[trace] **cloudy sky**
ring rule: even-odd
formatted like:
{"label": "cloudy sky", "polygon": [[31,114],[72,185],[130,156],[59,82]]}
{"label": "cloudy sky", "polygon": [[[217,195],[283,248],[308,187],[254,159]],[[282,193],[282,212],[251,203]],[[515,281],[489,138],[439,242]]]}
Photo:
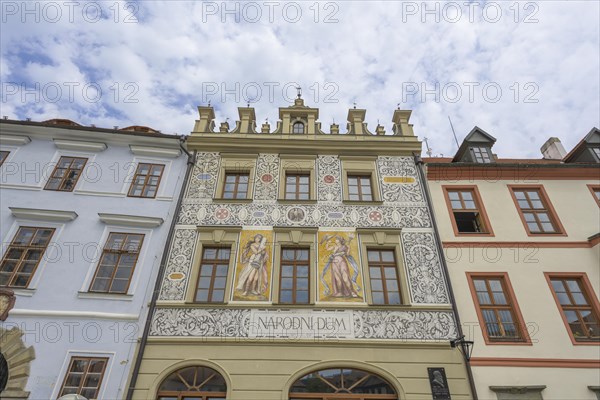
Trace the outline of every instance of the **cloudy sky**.
{"label": "cloudy sky", "polygon": [[2,116],[38,121],[59,117],[101,127],[147,125],[166,133],[188,134],[197,118],[196,106],[212,101],[218,122],[237,119],[237,108],[251,102],[260,123],[268,118],[274,128],[279,107],[290,105],[299,84],[307,105],[320,108],[320,120],[326,132],[333,121],[344,127],[349,107],[366,108],[368,126],[373,132],[378,121],[389,131],[394,108],[413,109],[411,121],[419,138],[427,137],[435,155],[452,155],[456,150],[447,116],[451,116],[459,141],[476,125],[499,139],[494,149],[502,157],[540,157],[539,148],[549,136],[558,136],[568,151],[593,127],[600,125],[600,82],[599,1],[553,1],[445,2],[375,1],[221,2],[161,1],[119,2],[113,0],[100,2],[56,1],[37,3],[2,1],[1,48]]}

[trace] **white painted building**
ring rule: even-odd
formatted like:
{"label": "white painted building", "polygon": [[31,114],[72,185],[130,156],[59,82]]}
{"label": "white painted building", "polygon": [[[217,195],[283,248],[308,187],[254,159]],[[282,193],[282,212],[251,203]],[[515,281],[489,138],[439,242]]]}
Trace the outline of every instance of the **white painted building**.
{"label": "white painted building", "polygon": [[3,379],[0,375],[1,398],[55,399],[65,394],[76,393],[88,398],[109,399],[122,398],[133,361],[137,340],[142,334],[150,300],[186,172],[187,155],[182,151],[179,138],[139,126],[117,130],[84,127],[67,120],[53,120],[42,123],[24,121],[2,120],[0,124],[0,236],[2,240],[0,271],[0,289],[12,289],[17,299],[6,320],[0,323],[0,350],[8,365],[8,379],[2,392]]}

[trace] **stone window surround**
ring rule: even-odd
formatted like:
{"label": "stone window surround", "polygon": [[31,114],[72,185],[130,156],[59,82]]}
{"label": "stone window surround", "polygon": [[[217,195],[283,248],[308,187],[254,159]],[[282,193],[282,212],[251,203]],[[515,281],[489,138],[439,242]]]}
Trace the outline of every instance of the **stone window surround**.
{"label": "stone window surround", "polygon": [[[343,203],[362,204],[377,204],[382,202],[381,197],[381,192],[376,164],[377,158],[375,157],[367,157],[339,156],[342,163]],[[373,200],[369,201],[353,201],[349,199],[348,175],[370,175],[371,187]]]}
{"label": "stone window surround", "polygon": [[198,239],[193,259],[185,297],[185,303],[200,304],[207,304],[205,303],[196,303],[195,298],[199,278],[200,266],[204,247],[224,247],[231,249],[224,299],[223,303],[212,303],[212,305],[218,305],[227,304],[232,301],[232,296],[233,280],[235,276],[235,272],[237,255],[237,249],[241,227],[198,227]]}
{"label": "stone window surround", "polygon": [[[274,258],[272,275],[273,275],[272,295],[273,305],[279,304],[279,291],[281,271],[281,250],[283,247],[290,248],[309,248],[309,302],[304,304],[298,304],[299,307],[307,307],[315,305],[318,298],[318,287],[314,278],[318,273],[318,263],[316,247],[317,228],[301,228],[297,229],[291,228],[274,228],[275,241],[274,250]],[[284,303],[285,308],[289,306],[294,307],[294,304]]]}
{"label": "stone window surround", "polygon": [[[216,187],[216,191],[213,195],[214,200],[228,202],[248,202],[252,201],[254,193],[254,186],[256,165],[258,154],[254,155],[243,154],[221,153],[221,162]],[[248,189],[246,199],[223,199],[223,192],[226,174],[231,172],[236,173],[248,173]]]}
{"label": "stone window surround", "polygon": [[[280,175],[278,193],[278,201],[284,202],[303,203],[311,203],[316,201],[317,197],[317,191],[315,165],[316,156],[308,156],[280,155]],[[310,175],[310,193],[309,200],[285,200],[286,186],[286,173],[305,173]]]}
{"label": "stone window surround", "polygon": [[[386,307],[397,307],[410,305],[410,290],[408,284],[408,279],[403,260],[404,260],[401,245],[400,230],[378,229],[358,229],[357,233],[359,237],[359,241],[361,257],[361,263],[363,267],[365,301],[368,305]],[[397,305],[374,304],[372,298],[370,274],[367,249],[386,250],[393,250],[395,254],[397,267],[397,276],[399,283],[399,287],[401,300],[401,304]]]}

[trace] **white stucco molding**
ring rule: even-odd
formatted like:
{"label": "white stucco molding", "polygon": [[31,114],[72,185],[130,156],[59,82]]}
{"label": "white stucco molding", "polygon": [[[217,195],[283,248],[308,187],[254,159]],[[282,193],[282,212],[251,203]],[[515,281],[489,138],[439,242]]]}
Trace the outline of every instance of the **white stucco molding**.
{"label": "white stucco molding", "polygon": [[126,320],[135,321],[139,319],[139,314],[133,314],[118,313],[96,312],[74,311],[67,311],[43,310],[21,309],[14,309],[10,311],[10,316],[37,317],[42,317],[77,318],[97,319],[120,320]]}
{"label": "white stucco molding", "polygon": [[177,158],[181,154],[181,150],[172,148],[161,148],[155,147],[143,146],[129,145],[130,149],[132,153],[138,156],[150,156],[154,157]]}
{"label": "white stucco molding", "polygon": [[7,145],[25,145],[31,142],[31,140],[28,136],[24,136],[10,135],[9,135],[4,134],[0,135],[0,144]]}
{"label": "white stucco molding", "polygon": [[34,220],[38,220],[58,222],[68,222],[72,221],[78,217],[77,213],[73,211],[51,210],[37,209],[29,208],[25,208],[9,207],[14,217],[18,218]]}
{"label": "white stucco molding", "polygon": [[54,143],[57,148],[65,150],[97,152],[104,151],[107,147],[106,143],[96,142],[92,142],[69,140],[65,140],[53,139]]}
{"label": "white stucco molding", "polygon": [[142,216],[125,215],[119,214],[98,213],[100,220],[105,223],[111,225],[125,226],[132,227],[151,228],[155,228],[161,225],[165,221],[161,218]]}

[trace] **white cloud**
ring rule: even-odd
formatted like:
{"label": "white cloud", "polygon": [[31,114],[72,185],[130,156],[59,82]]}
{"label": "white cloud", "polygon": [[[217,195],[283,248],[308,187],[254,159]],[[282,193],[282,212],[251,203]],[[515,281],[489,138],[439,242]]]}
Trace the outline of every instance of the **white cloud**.
{"label": "white cloud", "polygon": [[[443,9],[447,2],[438,3],[441,10],[450,12],[436,24],[434,15],[409,15],[405,12],[410,3],[422,10],[423,2],[338,2],[302,3],[302,19],[292,24],[293,3],[282,3],[274,9],[274,22],[269,21],[268,9],[263,2],[253,3],[261,6],[262,18],[259,23],[236,22],[233,14],[206,15],[203,11],[225,3],[200,3],[177,1],[139,2],[133,23],[123,22],[130,10],[121,9],[116,22],[112,3],[100,3],[107,18],[91,24],[81,15],[84,2],[74,10],[74,22],[69,22],[66,8],[60,21],[52,24],[42,18],[39,23],[19,15],[3,15],[0,64],[3,84],[64,82],[97,83],[103,90],[99,102],[88,102],[80,91],[72,101],[37,102],[4,92],[3,114],[15,118],[70,118],[81,123],[108,127],[135,124],[149,125],[165,132],[189,133],[196,118],[196,106],[202,102],[208,85],[216,85],[220,92],[210,100],[217,110],[217,125],[226,118],[237,119],[237,108],[246,102],[230,93],[222,103],[221,89],[248,88],[247,94],[254,95],[253,82],[263,90],[255,105],[259,124],[268,117],[274,127],[279,108],[288,104],[281,90],[286,83],[301,83],[307,105],[318,107],[325,132],[333,119],[344,128],[348,108],[356,101],[359,108],[366,108],[369,127],[374,130],[378,119],[391,132],[391,117],[397,103],[412,109],[416,135],[429,138],[435,154],[452,155],[456,149],[447,118],[450,114],[460,140],[476,124],[498,138],[495,150],[502,157],[539,157],[539,147],[550,136],[559,136],[568,150],[593,126],[600,126],[598,2],[540,2],[525,10],[526,2],[502,3],[502,18],[495,23],[487,22],[481,14],[482,6],[473,7],[475,22],[470,22],[464,6],[458,23],[447,22],[453,9]],[[403,95],[403,89],[412,81],[421,89],[434,89],[437,81],[442,93],[452,97],[457,86],[463,91],[457,103],[429,94]],[[481,88],[490,81],[502,89],[502,96],[496,103],[485,99]],[[268,82],[276,82],[274,102],[269,102]],[[472,103],[468,98],[468,82],[477,82]],[[227,2],[228,9],[248,7],[248,2]],[[534,11],[536,23],[523,23],[523,19]],[[323,23],[327,15],[339,22]],[[518,22],[514,22],[516,8],[520,10]],[[525,103],[527,95],[538,103]],[[247,8],[247,16],[254,17],[253,10]],[[286,94],[293,97],[295,91],[292,87]],[[289,14],[281,14],[287,4]],[[436,3],[427,3],[430,10]]]}

